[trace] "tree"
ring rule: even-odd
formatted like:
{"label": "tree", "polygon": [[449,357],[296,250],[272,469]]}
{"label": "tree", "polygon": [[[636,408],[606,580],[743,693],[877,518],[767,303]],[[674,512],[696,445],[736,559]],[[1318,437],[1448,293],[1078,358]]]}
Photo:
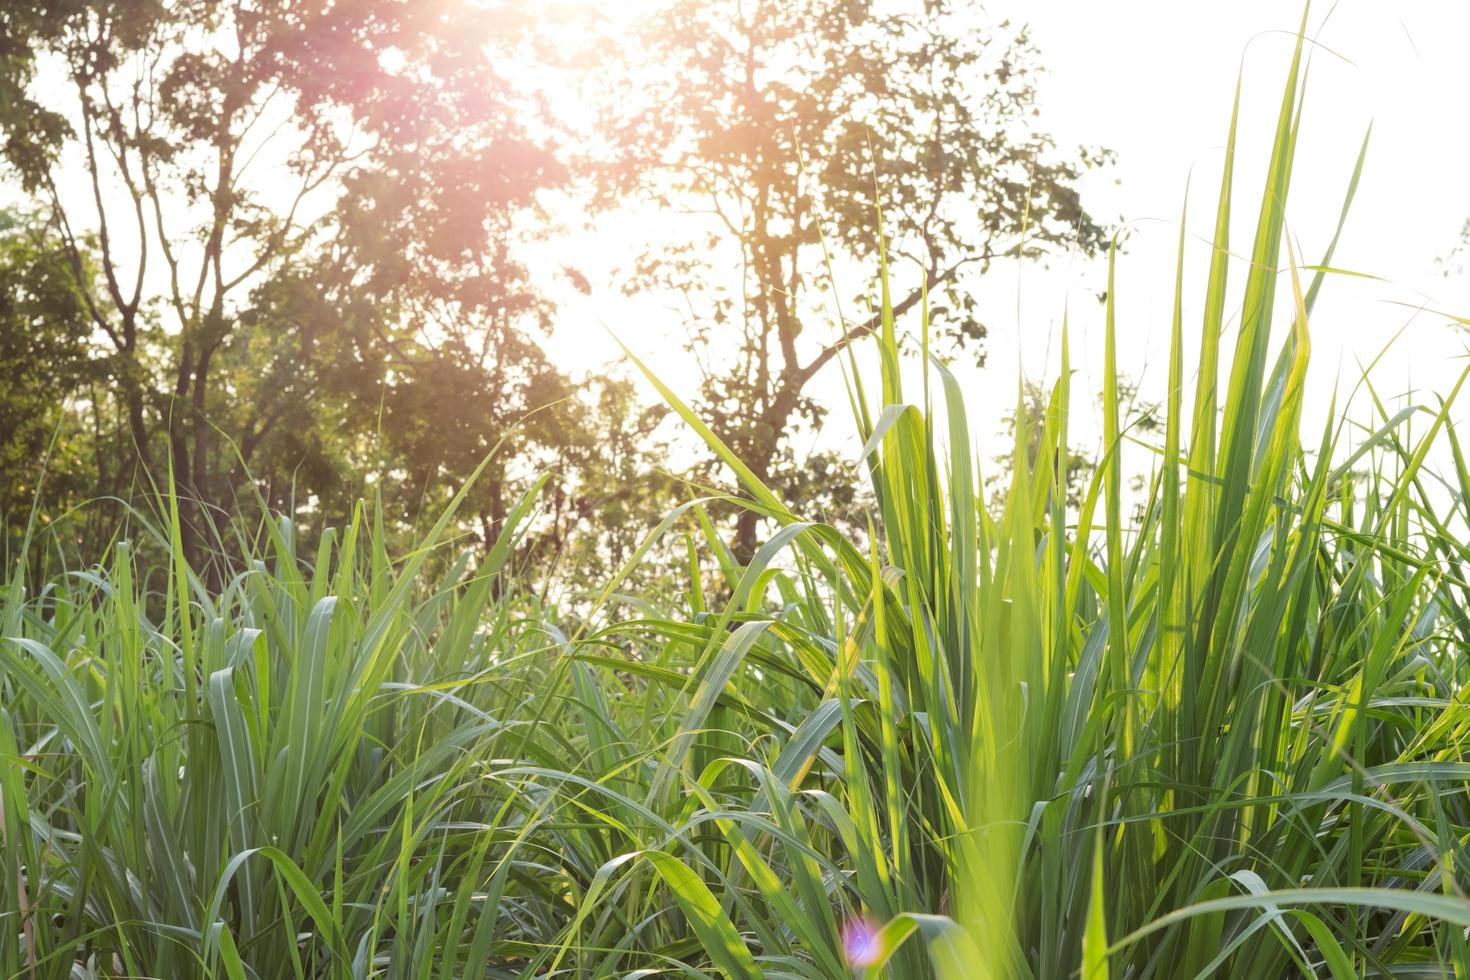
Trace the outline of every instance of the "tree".
{"label": "tree", "polygon": [[90,320],[70,265],[70,256],[55,237],[21,215],[0,212],[0,379],[0,474],[0,523],[4,553],[24,534],[33,511],[45,522],[82,493],[96,489],[90,468],[88,435],[67,410],[68,403],[88,397],[98,369],[89,349]]}
{"label": "tree", "polygon": [[[413,390],[409,380],[453,365],[470,370],[459,338],[476,333],[510,344],[516,357],[533,346],[524,331],[544,323],[544,311],[515,255],[516,223],[541,188],[562,178],[551,150],[529,135],[531,104],[497,70],[490,52],[514,45],[522,21],[506,3],[387,0],[184,0],[168,4],[94,0],[17,0],[0,10],[0,125],[5,159],[26,191],[38,198],[66,255],[93,334],[111,350],[111,382],[130,436],[116,450],[157,472],[166,451],[181,490],[194,501],[193,536],[206,524],[205,502],[228,506],[236,446],[246,463],[273,447],[281,467],[313,461],[325,481],[333,451],[361,451],[378,415],[356,416],[348,433],[334,430],[347,409],[320,404],[355,383],[377,400]],[[96,276],[84,275],[88,236],[96,242]],[[508,398],[494,416],[501,420],[517,408]]]}
{"label": "tree", "polygon": [[[1031,257],[1068,246],[1090,255],[1105,243],[1106,231],[1085,209],[1077,186],[1082,172],[1107,160],[1102,151],[1057,154],[1051,138],[1037,128],[1034,85],[1038,57],[1024,30],[983,24],[973,5],[956,0],[896,4],[870,0],[674,0],[639,30],[637,63],[608,102],[611,153],[597,172],[605,204],[635,193],[660,207],[698,213],[701,229],[680,242],[659,241],[637,264],[629,287],[682,290],[692,312],[692,345],[719,366],[707,372],[701,392],[705,416],[759,478],[785,485],[800,469],[781,465],[784,441],[797,426],[818,422],[821,412],[807,385],[847,343],[876,329],[877,318],[863,318],[820,340],[804,329],[830,288],[825,259],[871,267],[881,242],[874,209],[878,202],[896,271],[919,270],[907,289],[893,297],[896,315],[918,306],[926,292],[934,298],[933,321],[952,347],[968,346],[980,358],[985,330],[962,276],[1002,258]],[[737,518],[737,555],[752,554],[757,528],[754,513]]]}
{"label": "tree", "polygon": [[[658,430],[669,411],[663,406],[641,404],[635,386],[625,378],[612,376],[593,379],[574,409],[581,417],[577,429],[581,436],[559,447],[555,468],[563,478],[551,489],[542,525],[531,539],[528,557],[544,571],[558,572],[564,582],[599,593],[636,553],[645,538],[682,499],[683,488],[666,467],[672,448]],[[670,590],[676,580],[666,547],[641,557],[619,591],[640,595],[652,589]]]}
{"label": "tree", "polygon": [[[1047,436],[1046,427],[1053,390],[1033,380],[1022,379],[1018,405],[1004,414],[998,445],[1015,447],[1018,435],[1023,436],[1028,470],[1034,472],[1042,465],[1058,468],[1058,483],[1068,507],[1080,509],[1096,472],[1100,451],[1068,446],[1065,459],[1042,460],[1039,454]],[[1118,379],[1117,392],[1122,430],[1135,437],[1160,434],[1163,405],[1144,399],[1139,383],[1125,376]],[[1002,508],[1010,486],[1010,467],[1014,450],[992,456],[994,466],[983,479],[993,508]],[[1137,493],[1145,487],[1145,476],[1135,473],[1131,478],[1131,488]],[[1104,393],[1098,391],[1096,397],[1101,413]]]}

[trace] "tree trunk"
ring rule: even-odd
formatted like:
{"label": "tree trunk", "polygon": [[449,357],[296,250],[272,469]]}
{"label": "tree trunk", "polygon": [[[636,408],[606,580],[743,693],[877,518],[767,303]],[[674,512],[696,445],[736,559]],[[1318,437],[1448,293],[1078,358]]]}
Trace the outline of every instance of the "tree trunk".
{"label": "tree trunk", "polygon": [[185,540],[192,550],[185,550],[191,564],[205,576],[207,582],[214,588],[222,585],[219,561],[211,561],[208,548],[213,519],[209,511],[213,502],[210,475],[211,428],[206,415],[208,386],[214,345],[206,343],[201,350],[195,367],[190,409],[192,430],[191,468],[188,479],[191,517],[193,526],[192,539]]}
{"label": "tree trunk", "polygon": [[[761,515],[747,507],[740,507],[737,513],[733,551],[736,561],[742,565],[748,565],[759,547],[758,531]],[[768,482],[776,447],[784,430],[784,424],[778,429],[773,427],[771,438],[757,449],[753,458],[742,460],[754,475],[763,483]]]}

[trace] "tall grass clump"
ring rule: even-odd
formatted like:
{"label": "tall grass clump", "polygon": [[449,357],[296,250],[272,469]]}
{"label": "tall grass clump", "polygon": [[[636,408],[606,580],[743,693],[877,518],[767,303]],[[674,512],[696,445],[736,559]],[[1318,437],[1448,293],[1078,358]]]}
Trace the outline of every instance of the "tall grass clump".
{"label": "tall grass clump", "polygon": [[[514,854],[540,818],[512,807],[482,779],[486,767],[505,754],[539,760],[550,729],[527,737],[530,703],[544,674],[547,621],[525,596],[496,587],[530,502],[522,502],[495,547],[476,563],[438,548],[449,514],[413,553],[394,559],[364,509],[343,529],[323,533],[313,555],[302,557],[291,521],[268,525],[241,546],[252,558],[215,593],[184,562],[178,518],[138,526],[150,551],[173,556],[163,567],[141,567],[128,541],[115,543],[104,566],[68,572],[32,592],[17,573],[0,594],[0,684],[0,929],[0,973],[7,977],[456,977],[487,974],[488,964],[554,924],[533,925],[555,884]],[[431,556],[447,568],[434,578],[424,572]]]}
{"label": "tall grass clump", "polygon": [[[17,571],[0,598],[0,973],[28,977],[394,977],[1069,978],[1462,976],[1470,972],[1464,844],[1470,831],[1466,644],[1470,639],[1470,585],[1464,577],[1470,474],[1449,413],[1460,385],[1438,402],[1391,412],[1364,378],[1365,427],[1336,405],[1323,432],[1302,436],[1312,309],[1331,262],[1303,267],[1287,241],[1284,216],[1303,98],[1300,44],[1289,69],[1251,242],[1233,244],[1236,119],[1232,119],[1207,268],[1188,269],[1181,235],[1162,439],[1128,431],[1118,413],[1116,290],[1106,294],[1102,456],[1079,501],[1068,503],[1069,428],[1077,412],[1066,351],[1035,440],[1020,425],[1003,496],[988,506],[960,383],[929,351],[926,316],[914,334],[925,361],[921,391],[904,389],[900,337],[883,288],[875,381],[849,348],[847,377],[873,502],[870,532],[857,538],[801,516],[758,480],[660,380],[651,382],[740,479],[743,495],[715,495],[768,517],[775,531],[746,565],[734,561],[700,499],[672,511],[622,570],[573,609],[551,609],[525,588],[510,559],[535,505],[532,490],[487,555],[455,554],[452,509],[407,554],[393,554],[367,508],[305,555],[289,520],[240,534],[238,567],[215,589],[186,561],[173,500],[161,521],[136,525],[155,562],[119,540],[102,563],[31,584]],[[687,556],[687,589],[678,596],[622,594],[629,573],[650,549],[671,544]],[[1202,289],[1202,322],[1186,325],[1184,295]],[[1139,501],[1124,486],[1145,457],[1149,479]]]}
{"label": "tall grass clump", "polygon": [[[1463,645],[1467,637],[1464,527],[1470,479],[1449,414],[1459,385],[1438,403],[1390,413],[1363,379],[1374,421],[1362,431],[1334,406],[1331,425],[1305,442],[1301,431],[1312,308],[1332,259],[1303,269],[1286,239],[1285,214],[1304,88],[1301,44],[1291,61],[1246,261],[1232,261],[1236,119],[1232,116],[1199,327],[1186,331],[1182,229],[1161,446],[1125,431],[1118,413],[1116,290],[1107,289],[1101,462],[1078,507],[1067,503],[1068,425],[1074,408],[1066,353],[1034,447],[1018,436],[1003,501],[987,511],[959,383],[929,351],[923,391],[914,400],[901,388],[898,338],[883,289],[880,390],[867,391],[854,360],[849,378],[876,505],[873,540],[862,546],[793,513],[739,463],[666,386],[661,393],[741,478],[750,503],[781,528],[749,565],[729,576],[730,601],[688,623],[644,623],[667,641],[656,662],[677,694],[645,740],[661,745],[645,805],[682,810],[725,936],[743,939],[723,968],[732,975],[831,975],[838,960],[878,977],[1108,977],[1461,975],[1470,970],[1462,853],[1467,830]],[[1138,521],[1124,491],[1123,448],[1142,444],[1154,461]],[[1198,375],[1185,379],[1186,347],[1198,354]]]}

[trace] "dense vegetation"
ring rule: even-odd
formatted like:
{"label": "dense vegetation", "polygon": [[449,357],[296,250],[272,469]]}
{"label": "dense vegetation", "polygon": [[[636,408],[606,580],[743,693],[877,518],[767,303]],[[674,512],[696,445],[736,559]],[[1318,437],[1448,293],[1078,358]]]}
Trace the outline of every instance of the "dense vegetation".
{"label": "dense vegetation", "polygon": [[[0,553],[12,559],[33,506],[43,524],[90,502],[65,528],[88,561],[172,464],[186,554],[197,566],[233,546],[211,526],[258,505],[294,516],[307,539],[348,520],[357,498],[382,494],[384,529],[395,536],[441,508],[487,455],[491,457],[456,518],[488,551],[512,501],[544,471],[557,476],[528,545],[587,581],[601,579],[676,500],[669,478],[715,479],[713,456],[693,452],[674,467],[648,436],[660,421],[621,376],[549,348],[560,304],[627,291],[678,305],[678,318],[655,325],[687,340],[704,415],[771,485],[836,512],[851,502],[853,483],[830,458],[813,460],[792,445],[826,410],[809,386],[841,349],[841,338],[802,328],[834,300],[827,262],[872,266],[874,173],[885,183],[890,246],[923,261],[895,305],[904,311],[927,289],[936,330],[980,358],[984,333],[964,277],[993,261],[1073,248],[1094,255],[1107,235],[1082,204],[1078,178],[1107,154],[1055,148],[1035,112],[1036,53],[1021,30],[985,20],[964,0],[895,4],[877,0],[639,0],[648,16],[628,18],[620,4],[550,4],[521,0],[178,0],[12,0],[0,6],[0,393]],[[599,220],[624,228],[616,263],[579,249],[584,231]],[[718,507],[715,520],[738,523],[735,550],[743,561],[753,552],[759,524],[748,511]]]}
{"label": "dense vegetation", "polygon": [[[734,497],[689,500],[670,511],[586,601],[556,609],[525,584],[517,564],[545,478],[510,506],[489,549],[459,535],[477,472],[408,551],[395,552],[376,501],[306,547],[287,518],[222,526],[229,548],[204,575],[185,546],[179,493],[165,466],[156,511],[132,511],[100,563],[72,568],[53,531],[32,526],[27,547],[54,566],[41,581],[20,561],[0,597],[0,970],[7,976],[441,977],[617,976],[928,977],[1459,976],[1470,970],[1464,842],[1470,830],[1462,647],[1470,638],[1470,584],[1464,580],[1470,475],[1449,413],[1459,386],[1437,403],[1390,413],[1364,379],[1365,428],[1346,422],[1346,397],[1324,432],[1301,436],[1312,307],[1332,265],[1302,266],[1282,232],[1302,95],[1299,48],[1286,84],[1247,263],[1232,263],[1234,119],[1207,270],[1177,269],[1169,378],[1156,445],[1127,431],[1119,414],[1115,290],[1106,303],[1104,456],[1070,503],[1072,390],[1066,362],[1035,425],[1020,425],[1002,496],[988,509],[960,386],[931,350],[923,303],[904,341],[882,269],[876,334],[842,350],[873,503],[871,533],[854,535],[796,514],[668,386],[648,375],[673,410],[741,480],[747,506],[778,528],[742,561],[707,510]],[[678,593],[625,594],[624,586],[651,549],[672,543],[686,555]],[[1183,295],[1202,281],[1203,324],[1186,331]],[[921,389],[901,384],[906,349],[925,357]],[[1124,488],[1142,458],[1150,475],[1140,504]]]}

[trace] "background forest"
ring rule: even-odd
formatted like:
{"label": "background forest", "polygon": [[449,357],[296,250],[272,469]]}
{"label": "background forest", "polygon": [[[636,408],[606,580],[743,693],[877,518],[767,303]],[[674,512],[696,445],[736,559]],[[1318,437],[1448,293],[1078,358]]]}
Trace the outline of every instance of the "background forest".
{"label": "background forest", "polygon": [[[574,263],[540,259],[535,247],[599,218],[648,223],[648,239],[611,286],[670,297],[687,309],[688,343],[703,367],[698,407],[759,477],[815,509],[843,520],[858,482],[833,456],[792,437],[819,424],[827,408],[809,388],[847,343],[876,329],[866,303],[877,242],[877,188],[895,265],[898,315],[928,299],[939,342],[956,355],[983,360],[986,329],[964,284],[998,258],[1100,250],[1107,234],[1079,196],[1078,175],[1109,160],[1106,151],[1054,148],[1035,109],[1036,52],[1023,29],[989,20],[965,3],[908,6],[846,0],[648,5],[638,14],[455,1],[64,3],[9,4],[0,17],[0,114],[8,202],[0,213],[1,513],[12,560],[33,514],[43,527],[69,515],[56,540],[91,558],[168,474],[185,504],[186,551],[195,558],[221,546],[229,516],[268,510],[292,514],[305,534],[343,520],[359,497],[380,497],[388,524],[404,529],[440,507],[487,453],[492,462],[464,509],[463,527],[489,547],[514,498],[545,470],[556,480],[528,544],[537,569],[597,582],[677,500],[676,483],[724,480],[710,456],[667,452],[667,426],[618,369],[572,374],[545,346],[560,291],[591,288]],[[755,513],[730,513],[734,553],[746,560],[758,542]],[[637,324],[614,324],[616,334],[637,347]]]}

